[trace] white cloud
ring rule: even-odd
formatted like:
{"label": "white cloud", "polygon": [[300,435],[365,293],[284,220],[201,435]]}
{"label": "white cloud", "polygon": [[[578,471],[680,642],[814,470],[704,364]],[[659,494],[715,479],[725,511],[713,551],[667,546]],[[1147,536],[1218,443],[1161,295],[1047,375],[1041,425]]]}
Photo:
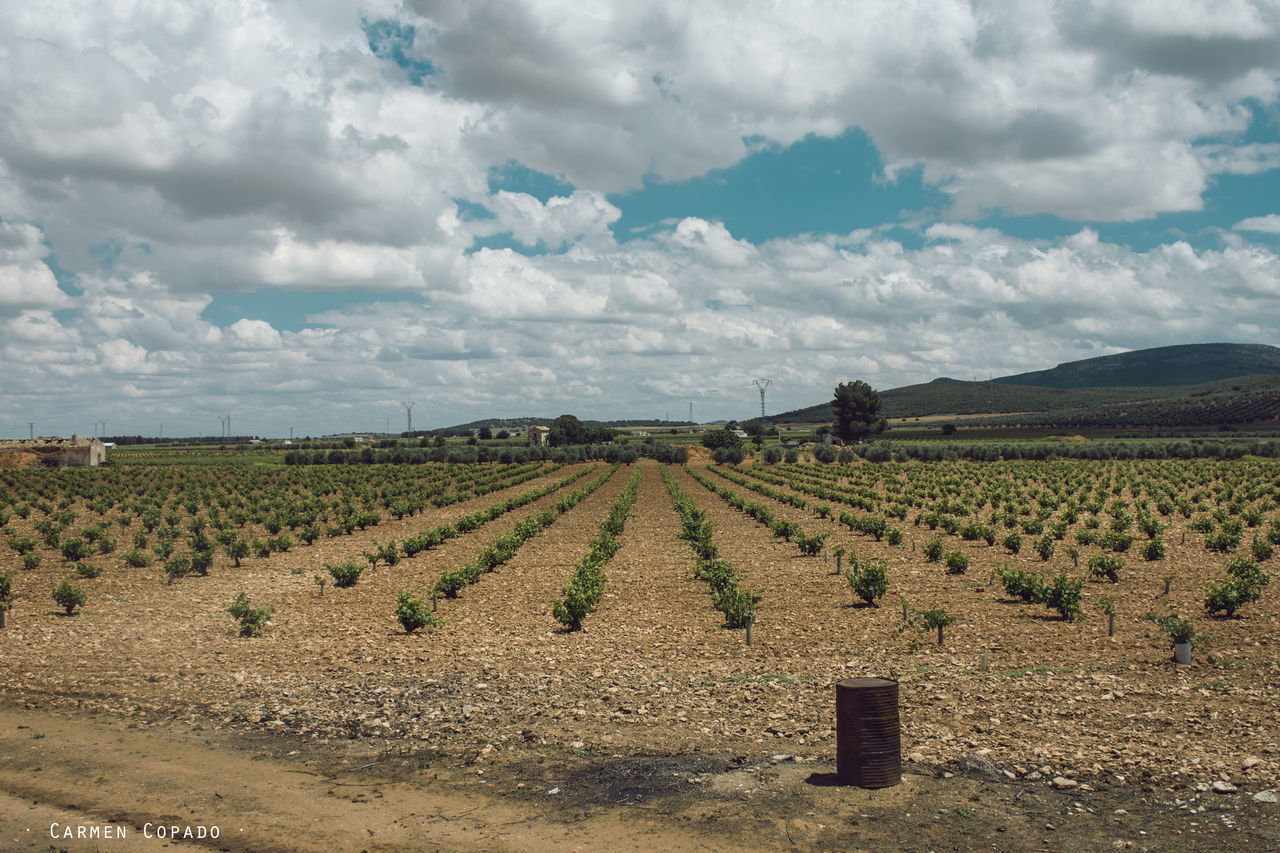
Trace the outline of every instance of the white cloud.
{"label": "white cloud", "polygon": [[269,323],[260,320],[242,319],[232,324],[228,329],[228,342],[234,346],[246,349],[263,350],[271,350],[278,349],[282,342],[280,334]]}
{"label": "white cloud", "polygon": [[526,246],[535,247],[540,243],[551,249],[559,249],[569,241],[613,242],[608,227],[620,217],[621,211],[598,193],[578,191],[567,197],[552,197],[544,204],[531,195],[500,190],[493,197],[491,204],[496,220],[493,231],[510,230],[514,238]]}
{"label": "white cloud", "polygon": [[42,241],[42,234],[36,227],[23,223],[0,221],[0,314],[23,310],[43,310],[67,307],[72,300],[59,288],[55,276],[44,260],[49,251]]}
{"label": "white cloud", "polygon": [[1238,222],[1233,226],[1234,230],[1243,231],[1253,231],[1274,234],[1280,234],[1280,214],[1270,214],[1262,216],[1248,218]]}
{"label": "white cloud", "polygon": [[311,290],[331,288],[359,289],[366,286],[382,290],[419,289],[424,285],[413,251],[380,245],[361,244],[347,241],[325,240],[313,243],[301,243],[286,229],[278,229],[273,233],[274,245],[269,254],[261,257],[256,264],[262,282],[278,286]]}
{"label": "white cloud", "polygon": [[[69,2],[15,5],[0,32],[0,314],[6,414],[43,405],[70,420],[91,407],[120,427],[131,412],[153,421],[192,417],[252,405],[264,429],[315,417],[313,430],[381,427],[386,401],[431,396],[430,423],[598,404],[597,415],[651,414],[664,394],[688,395],[729,417],[753,410],[751,376],[775,376],[769,399],[783,408],[824,399],[835,381],[863,374],[882,386],[931,378],[1006,373],[1136,346],[1256,335],[1277,325],[1280,268],[1268,238],[1251,244],[1245,235],[1280,233],[1275,214],[1223,223],[1219,246],[1177,241],[1141,252],[1103,240],[1093,227],[1058,240],[1022,240],[963,221],[988,209],[1101,222],[1201,209],[1214,175],[1257,175],[1280,167],[1280,147],[1248,133],[1254,114],[1274,107],[1280,87],[1280,17],[1269,2],[1106,2],[1048,7],[1010,2],[860,3],[673,2],[593,5],[450,0],[391,2],[133,4]],[[734,165],[753,149],[858,128],[873,141],[888,180],[915,168],[953,201],[943,224],[923,218],[919,240],[897,242],[872,223],[855,233],[750,242],[705,212],[662,210],[672,220],[622,244],[611,235],[623,212],[609,193]],[[361,294],[343,309],[309,311],[305,324],[253,316],[215,322],[227,294],[255,292],[263,305],[284,290]],[[370,48],[361,22],[386,16],[417,28],[410,54],[435,68],[422,87]],[[546,199],[490,187],[491,168],[513,159],[573,183],[574,191]],[[476,238],[505,232],[545,255],[473,248]],[[492,219],[468,219],[456,202],[487,207]],[[114,411],[117,385],[130,397]],[[367,293],[400,294],[371,304]]]}

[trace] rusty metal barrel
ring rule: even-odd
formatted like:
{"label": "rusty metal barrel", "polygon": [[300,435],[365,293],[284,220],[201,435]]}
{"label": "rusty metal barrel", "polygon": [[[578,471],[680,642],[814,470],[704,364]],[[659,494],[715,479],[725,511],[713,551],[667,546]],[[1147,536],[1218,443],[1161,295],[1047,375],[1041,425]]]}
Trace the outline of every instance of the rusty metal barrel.
{"label": "rusty metal barrel", "polygon": [[896,680],[876,678],[855,678],[840,681],[836,685],[837,772],[840,784],[869,788],[880,788],[898,784],[901,780],[900,727],[898,707],[899,686]]}

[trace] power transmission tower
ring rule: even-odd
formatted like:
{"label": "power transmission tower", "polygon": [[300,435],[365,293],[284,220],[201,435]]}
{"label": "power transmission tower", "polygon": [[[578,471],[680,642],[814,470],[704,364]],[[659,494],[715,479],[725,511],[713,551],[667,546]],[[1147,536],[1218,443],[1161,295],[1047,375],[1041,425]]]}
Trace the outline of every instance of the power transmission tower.
{"label": "power transmission tower", "polygon": [[219,416],[218,418],[220,422],[221,433],[221,437],[226,437],[228,424],[226,418]]}
{"label": "power transmission tower", "polygon": [[767,433],[764,432],[767,428],[765,417],[765,395],[767,387],[771,384],[771,379],[756,379],[752,381],[759,389],[761,401],[761,413],[762,441],[767,439]]}
{"label": "power transmission tower", "polygon": [[407,430],[410,434],[413,432],[412,425],[412,409],[415,404],[414,402],[402,402],[402,406],[405,408],[407,416]]}
{"label": "power transmission tower", "polygon": [[759,389],[761,401],[761,421],[764,422],[765,418],[765,395],[767,387],[771,384],[771,379],[757,379],[752,381]]}
{"label": "power transmission tower", "polygon": [[693,403],[692,399],[689,403],[689,419],[690,423],[693,423]]}
{"label": "power transmission tower", "polygon": [[29,438],[33,440],[34,438],[34,422],[28,422],[29,430]]}
{"label": "power transmission tower", "polygon": [[231,424],[232,419],[230,414],[227,414],[226,419],[226,426],[227,438],[231,437],[232,433],[232,429]]}

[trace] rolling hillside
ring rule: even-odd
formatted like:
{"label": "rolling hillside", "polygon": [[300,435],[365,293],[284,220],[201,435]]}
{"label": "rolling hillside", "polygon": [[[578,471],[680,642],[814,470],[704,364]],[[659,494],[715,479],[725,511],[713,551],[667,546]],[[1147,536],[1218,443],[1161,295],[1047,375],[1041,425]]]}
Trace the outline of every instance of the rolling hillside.
{"label": "rolling hillside", "polygon": [[[881,391],[884,415],[890,418],[921,417],[943,414],[970,415],[1005,413],[1041,413],[1070,412],[1072,422],[1114,419],[1128,426],[1140,420],[1155,424],[1205,419],[1205,398],[1212,395],[1217,403],[1214,416],[1224,423],[1246,423],[1271,417],[1269,401],[1276,393],[1276,386],[1268,381],[1280,375],[1280,348],[1255,344],[1200,344],[1157,348],[1061,364],[1052,369],[997,378],[988,382],[971,382],[946,379]],[[774,416],[776,421],[819,423],[834,419],[828,402]],[[1184,410],[1197,412],[1195,416],[1178,414]],[[1096,412],[1098,417],[1085,417],[1088,412]],[[1228,400],[1237,405],[1221,405]]]}
{"label": "rolling hillside", "polygon": [[1173,346],[1141,350],[1060,364],[1052,369],[1025,373],[993,379],[995,383],[1049,388],[1160,387],[1195,385],[1248,376],[1280,374],[1280,348],[1266,345],[1217,343]]}

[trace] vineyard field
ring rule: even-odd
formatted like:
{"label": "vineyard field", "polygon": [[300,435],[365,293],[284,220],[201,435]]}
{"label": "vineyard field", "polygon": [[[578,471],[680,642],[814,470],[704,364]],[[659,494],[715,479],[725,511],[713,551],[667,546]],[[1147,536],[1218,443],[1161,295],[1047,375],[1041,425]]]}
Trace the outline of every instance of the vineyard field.
{"label": "vineyard field", "polygon": [[[482,797],[517,822],[531,810],[582,826],[599,850],[613,836],[638,849],[700,841],[715,849],[886,846],[906,836],[922,848],[1097,849],[1121,840],[1166,849],[1268,849],[1280,844],[1276,806],[1253,796],[1275,791],[1280,773],[1280,582],[1269,582],[1280,564],[1280,461],[1181,460],[716,464],[698,458],[688,465],[576,463],[272,466],[192,464],[123,466],[96,471],[0,470],[0,575],[9,577],[13,598],[0,634],[3,707],[54,720],[117,721],[135,734],[182,731],[254,747],[327,779],[371,761],[388,786],[433,780]],[[873,795],[834,787],[834,682],[867,675],[900,681],[904,784]],[[598,594],[568,631],[552,613],[575,577]],[[1191,665],[1175,665],[1168,631],[1180,616],[1196,630]],[[407,631],[395,614],[401,592],[422,606],[422,628]],[[538,849],[538,843],[459,835],[453,846]],[[241,591],[265,622],[250,628],[227,612]],[[83,590],[85,603],[66,609],[50,593],[62,579]],[[1233,615],[1205,606],[1212,589],[1232,591]],[[864,574],[882,571],[889,586],[868,602]],[[8,793],[29,770],[0,763]],[[336,583],[344,561],[360,568],[350,586]],[[1013,578],[1039,587],[1027,602]]]}

